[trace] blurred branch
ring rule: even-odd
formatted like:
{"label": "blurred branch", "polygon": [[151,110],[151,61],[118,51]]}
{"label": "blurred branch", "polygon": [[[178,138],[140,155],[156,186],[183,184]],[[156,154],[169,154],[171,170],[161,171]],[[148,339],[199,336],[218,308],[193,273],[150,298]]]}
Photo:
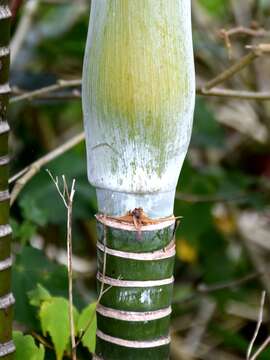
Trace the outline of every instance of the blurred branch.
{"label": "blurred branch", "polygon": [[29,92],[16,96],[14,96],[10,99],[10,103],[13,103],[24,100],[31,100],[35,98],[39,98],[43,96],[61,89],[68,88],[68,87],[81,86],[81,79],[77,79],[73,80],[60,80],[55,84],[48,86]]}
{"label": "blurred branch", "polygon": [[188,353],[195,355],[198,351],[200,345],[207,328],[208,324],[213,316],[215,312],[216,308],[216,303],[208,297],[203,297],[200,302],[199,310],[196,318],[193,320],[191,328],[186,337],[185,341],[184,346]]}
{"label": "blurred branch", "polygon": [[269,344],[270,342],[270,335],[259,348],[256,352],[252,357],[250,360],[256,360],[259,355],[264,351]]}
{"label": "blurred branch", "polygon": [[[253,62],[256,58],[268,53],[270,53],[270,44],[260,44],[253,46],[247,46],[251,51],[240,59],[234,64],[217,76],[196,90],[198,95],[215,96],[243,99],[270,100],[270,92],[256,92],[241,90],[221,89],[215,87],[229,79],[244,68]],[[10,101],[12,103],[24,100],[31,100],[35,98],[41,98],[55,91],[70,87],[81,86],[81,79],[77,79],[73,80],[60,80],[55,84],[41,88],[36,90],[12,97]],[[79,93],[69,95],[69,98],[73,96],[78,98]]]}
{"label": "blurred branch", "polygon": [[216,284],[209,285],[201,284],[198,285],[194,292],[189,295],[185,298],[180,300],[181,301],[175,301],[175,303],[183,303],[195,299],[201,294],[207,294],[219,291],[221,290],[232,289],[249,282],[257,278],[261,277],[264,273],[257,271],[259,272],[253,272],[244,276],[240,278],[225,282],[221,282]]}
{"label": "blurred branch", "polygon": [[270,92],[252,92],[240,90],[220,89],[214,88],[218,85],[224,82],[232,77],[237,73],[253,62],[257,58],[265,54],[270,53],[270,44],[260,44],[253,46],[247,46],[245,47],[251,50],[251,51],[236,62],[217,76],[205,84],[197,90],[197,94],[202,95],[215,96],[230,97],[234,97],[240,99],[249,99],[270,100]]}
{"label": "blurred branch", "polygon": [[259,55],[260,54],[254,51],[250,51],[249,53],[242,57],[236,62],[231,66],[222,72],[217,76],[211,80],[206,83],[202,88],[202,91],[206,91],[211,89],[217,85],[218,85],[224,82],[229,79],[248,65],[252,63]]}
{"label": "blurred branch", "polygon": [[265,301],[266,293],[264,290],[262,293],[260,308],[258,319],[258,320],[254,334],[247,351],[247,355],[246,356],[247,360],[251,359],[250,358],[251,353],[255,342],[259,332],[261,325],[263,321],[263,314]]}
{"label": "blurred branch", "polygon": [[216,284],[208,286],[204,284],[202,284],[198,285],[197,290],[198,292],[203,293],[209,293],[231,288],[237,287],[257,278],[263,274],[259,272],[254,272],[249,274],[248,274],[238,279],[233,280],[228,282],[223,282]]}
{"label": "blurred branch", "polygon": [[11,205],[12,205],[25,185],[29,182],[34,175],[39,172],[42,167],[54,159],[55,159],[81,142],[84,140],[84,132],[81,132],[66,142],[55,149],[39,159],[12,177],[9,181],[9,183],[16,181],[11,193],[11,197],[10,201]]}
{"label": "blurred branch", "polygon": [[240,26],[227,30],[223,29],[220,30],[219,35],[224,39],[225,45],[228,50],[229,57],[231,60],[232,56],[232,50],[231,37],[235,35],[248,35],[254,37],[262,37],[266,36],[270,34],[269,32],[262,28],[257,29],[255,28],[251,28]]}
{"label": "blurred branch", "polygon": [[28,0],[25,5],[23,13],[12,40],[11,45],[11,56],[10,60],[12,65],[13,62],[20,50],[24,40],[31,26],[32,22],[33,19],[38,9],[39,4],[40,0]]}
{"label": "blurred branch", "polygon": [[200,89],[197,89],[197,95],[211,96],[222,97],[247,100],[270,100],[270,91],[268,92],[257,92],[241,90],[237,90],[218,88],[213,88],[209,90],[206,90],[202,88],[198,88]]}

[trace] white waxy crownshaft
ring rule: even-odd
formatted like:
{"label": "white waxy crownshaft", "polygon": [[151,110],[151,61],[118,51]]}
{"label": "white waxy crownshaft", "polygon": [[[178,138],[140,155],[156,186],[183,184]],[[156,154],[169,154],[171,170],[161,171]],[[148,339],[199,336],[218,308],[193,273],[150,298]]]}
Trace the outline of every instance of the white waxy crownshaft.
{"label": "white waxy crownshaft", "polygon": [[88,164],[88,176],[90,183],[97,188],[97,192],[99,211],[109,215],[122,215],[136,207],[142,207],[150,217],[163,217],[172,215],[175,190],[180,172],[187,150],[191,135],[195,93],[195,84],[191,24],[191,5],[189,0],[92,0],[90,20],[83,72],[83,105]]}

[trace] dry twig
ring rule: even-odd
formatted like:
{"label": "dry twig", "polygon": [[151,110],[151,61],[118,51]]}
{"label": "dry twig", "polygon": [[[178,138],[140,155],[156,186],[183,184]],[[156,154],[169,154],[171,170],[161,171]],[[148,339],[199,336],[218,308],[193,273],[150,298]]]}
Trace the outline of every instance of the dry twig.
{"label": "dry twig", "polygon": [[215,87],[220,84],[233,77],[237,73],[253,62],[257,58],[265,54],[270,53],[270,44],[259,44],[254,46],[247,46],[246,48],[250,49],[250,52],[241,58],[231,66],[225,70],[220,74],[206,83],[201,88],[197,89],[197,93],[201,95],[213,96],[234,97],[244,99],[270,100],[270,92],[265,93],[257,92],[256,93],[247,91],[240,90],[220,89]]}
{"label": "dry twig", "polygon": [[68,277],[69,299],[69,318],[71,338],[71,343],[72,347],[71,351],[72,355],[72,360],[77,360],[76,353],[76,348],[75,331],[73,311],[73,284],[72,261],[72,219],[73,201],[75,193],[75,179],[73,179],[70,192],[64,175],[62,175],[63,187],[62,191],[59,184],[58,177],[54,178],[50,171],[48,169],[47,171],[56,187],[57,190],[67,210],[67,246],[68,268]]}
{"label": "dry twig", "polygon": [[[237,73],[250,64],[258,57],[270,53],[270,44],[262,44],[264,43],[252,46],[250,45],[245,47],[251,51],[217,76],[204,84],[203,86],[196,89],[196,93],[199,95],[212,96],[225,97],[252,100],[270,100],[270,92],[258,92],[242,90],[225,89],[215,87],[218,85],[233,77]],[[12,97],[10,101],[12,103],[24,100],[31,100],[35,98],[41,98],[55,91],[65,88],[77,86],[81,86],[81,79],[76,79],[74,80],[60,80],[55,84],[45,87],[36,90]],[[78,93],[70,95],[78,98]]]}
{"label": "dry twig", "polygon": [[200,302],[199,311],[196,318],[193,322],[190,331],[189,331],[185,340],[185,348],[189,354],[194,355],[196,354],[202,341],[204,335],[209,322],[213,316],[216,308],[216,303],[208,298],[207,297],[203,297]]}
{"label": "dry twig", "polygon": [[[107,234],[107,229],[105,226],[104,231],[104,240],[103,238],[104,246],[104,252],[103,263],[102,276],[102,280],[98,298],[96,302],[96,308],[100,302],[103,295],[112,288],[112,285],[108,286],[104,291],[104,287],[105,285],[104,280],[106,273],[106,262],[107,256],[106,252]],[[78,346],[89,327],[90,327],[95,316],[95,312],[93,312],[93,313],[87,324],[83,330],[82,330],[78,340],[76,344],[76,346]]]}
{"label": "dry twig", "polygon": [[84,132],[81,132],[66,142],[47,154],[36,161],[18,173],[13,176],[9,181],[9,183],[16,181],[15,185],[12,190],[10,203],[13,204],[19,194],[26,184],[30,181],[33,176],[37,174],[42,167],[54,159],[55,159],[61,155],[81,142],[84,138]]}
{"label": "dry twig", "polygon": [[232,56],[232,50],[231,37],[235,35],[246,35],[254,37],[263,37],[269,35],[269,32],[262,28],[257,28],[259,29],[254,28],[250,28],[241,26],[237,26],[239,27],[232,28],[228,30],[224,29],[219,30],[219,35],[224,39],[225,45],[228,50],[229,57],[231,60]]}
{"label": "dry twig", "polygon": [[264,351],[270,342],[270,336],[268,336],[266,340],[263,343],[258,349],[255,353],[250,360],[256,360],[258,356],[263,352],[261,351]]}
{"label": "dry twig", "polygon": [[18,102],[24,100],[31,100],[35,98],[39,98],[50,93],[66,88],[78,86],[81,86],[81,82],[82,83],[81,79],[75,79],[73,80],[60,80],[55,84],[48,86],[29,92],[24,93],[20,95],[14,96],[10,99],[10,103],[13,103]]}
{"label": "dry twig", "polygon": [[262,293],[260,308],[258,319],[258,320],[254,334],[247,351],[247,355],[246,356],[247,360],[250,360],[250,356],[255,342],[259,332],[261,325],[263,321],[263,317],[264,305],[265,301],[266,293],[264,290]]}
{"label": "dry twig", "polygon": [[38,9],[39,4],[40,0],[29,0],[25,5],[24,11],[21,19],[17,27],[16,33],[15,34],[11,43],[11,64],[13,63],[20,50],[26,35],[28,33],[30,26],[31,28],[32,21]]}

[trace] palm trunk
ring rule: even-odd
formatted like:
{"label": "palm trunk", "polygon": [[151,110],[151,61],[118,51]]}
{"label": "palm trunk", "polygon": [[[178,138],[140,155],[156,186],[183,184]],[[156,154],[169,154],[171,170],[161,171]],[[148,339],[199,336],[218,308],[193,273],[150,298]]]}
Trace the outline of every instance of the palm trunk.
{"label": "palm trunk", "polygon": [[97,189],[98,211],[98,288],[105,290],[97,310],[98,325],[96,359],[110,359],[167,359],[169,355],[169,327],[173,286],[174,240],[175,219],[173,215],[174,196],[179,174],[186,154],[191,134],[195,88],[190,16],[190,0],[92,0],[91,13],[83,76],[83,103],[88,163],[88,179]]}
{"label": "palm trunk", "polygon": [[[175,222],[173,218],[147,225],[142,225],[138,231],[134,224],[109,218],[105,216],[98,216],[98,273],[97,277],[99,290],[103,282],[111,288],[103,294],[97,310],[97,319],[98,325],[96,354],[104,359],[167,359],[169,355],[169,345],[170,341],[169,330],[173,284],[173,275],[175,248],[173,239]],[[106,276],[103,278],[104,258],[106,262]]]}
{"label": "palm trunk", "polygon": [[9,167],[8,144],[9,126],[7,122],[7,112],[10,88],[9,87],[9,49],[10,27],[11,13],[8,6],[10,1],[4,0],[0,0],[0,360],[12,360],[15,349],[12,340],[12,323],[14,298],[11,292],[11,253],[10,249],[11,243],[11,228],[9,224],[9,196],[8,185]]}

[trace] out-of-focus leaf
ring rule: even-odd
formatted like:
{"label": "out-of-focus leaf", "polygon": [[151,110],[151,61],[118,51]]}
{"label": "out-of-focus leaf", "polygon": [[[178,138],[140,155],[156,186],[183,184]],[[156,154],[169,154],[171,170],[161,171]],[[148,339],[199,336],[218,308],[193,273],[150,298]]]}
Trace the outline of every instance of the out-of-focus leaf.
{"label": "out-of-focus leaf", "polygon": [[[89,183],[87,179],[86,160],[83,153],[81,154],[73,150],[66,153],[62,156],[51,163],[47,164],[47,168],[51,171],[52,175],[60,177],[64,174],[67,180],[70,181],[74,178],[76,179],[76,190],[73,208],[73,219],[88,219],[91,215],[95,213],[96,203],[95,191]],[[42,169],[39,174],[35,176],[25,188],[19,199],[19,205],[24,210],[28,203],[33,204],[39,209],[42,214],[42,219],[47,223],[62,224],[66,224],[66,210],[60,197],[58,196],[56,188],[45,169]]]}
{"label": "out-of-focus leaf", "polygon": [[32,221],[33,223],[43,227],[46,223],[46,215],[44,211],[42,210],[42,206],[38,205],[34,198],[27,197],[23,197],[20,202],[20,206],[22,210],[23,217],[28,220]]}
{"label": "out-of-focus leaf", "polygon": [[29,291],[35,289],[38,283],[39,283],[55,295],[63,295],[67,294],[68,285],[67,284],[67,272],[66,268],[51,261],[39,250],[26,246],[19,255],[16,256],[16,260],[13,266],[12,272],[13,286],[13,290],[16,300],[15,315],[15,319],[19,322],[27,324],[27,326],[35,328],[39,326],[38,325],[35,315],[35,309],[29,305],[29,299],[27,295]]}
{"label": "out-of-focus leaf", "polygon": [[[227,253],[227,244],[224,238],[213,228],[207,232],[202,235],[200,239],[200,259],[203,270],[203,282],[207,284],[219,283],[221,282],[228,281],[234,278],[234,263],[230,258]],[[219,301],[222,305],[231,295],[226,290],[222,290],[213,294]]]}
{"label": "out-of-focus leaf", "polygon": [[39,346],[36,345],[33,337],[29,335],[23,335],[23,333],[16,331],[14,332],[13,333],[13,337],[14,343],[16,347],[15,358],[15,360],[42,360],[44,359],[45,351],[44,347],[41,343]]}
{"label": "out-of-focus leaf", "polygon": [[30,300],[30,304],[34,306],[39,307],[42,302],[51,298],[51,294],[40,284],[37,284],[37,286],[35,289],[28,292],[28,296]]}
{"label": "out-of-focus leaf", "polygon": [[97,326],[96,313],[96,303],[92,303],[87,306],[82,312],[79,317],[78,322],[78,333],[83,332],[84,334],[82,340],[82,344],[92,353],[94,353],[95,349],[96,341],[96,330]]}
{"label": "out-of-focus leaf", "polygon": [[[56,354],[57,360],[61,360],[63,356],[64,351],[68,349],[70,340],[70,331],[68,310],[69,308],[69,304],[67,300],[63,298],[59,297],[51,297],[51,298],[42,302],[39,314],[42,330],[44,335],[49,334],[51,338],[54,345]],[[76,309],[77,308],[73,308],[74,320],[75,324],[75,328],[77,328],[78,313]]]}
{"label": "out-of-focus leaf", "polygon": [[225,142],[224,132],[222,126],[215,120],[213,112],[209,108],[204,100],[200,98],[197,98],[196,103],[194,117],[194,124],[191,143],[195,146],[199,146],[205,148],[224,148]]}
{"label": "out-of-focus leaf", "polygon": [[208,10],[210,14],[222,16],[223,15],[224,17],[224,12],[225,14],[227,9],[228,11],[230,5],[228,0],[199,0],[200,3]]}
{"label": "out-of-focus leaf", "polygon": [[20,223],[18,223],[15,219],[11,219],[10,223],[12,228],[13,234],[13,239],[18,239],[22,246],[26,244],[32,236],[36,233],[37,227],[37,226],[30,221],[27,220]]}

